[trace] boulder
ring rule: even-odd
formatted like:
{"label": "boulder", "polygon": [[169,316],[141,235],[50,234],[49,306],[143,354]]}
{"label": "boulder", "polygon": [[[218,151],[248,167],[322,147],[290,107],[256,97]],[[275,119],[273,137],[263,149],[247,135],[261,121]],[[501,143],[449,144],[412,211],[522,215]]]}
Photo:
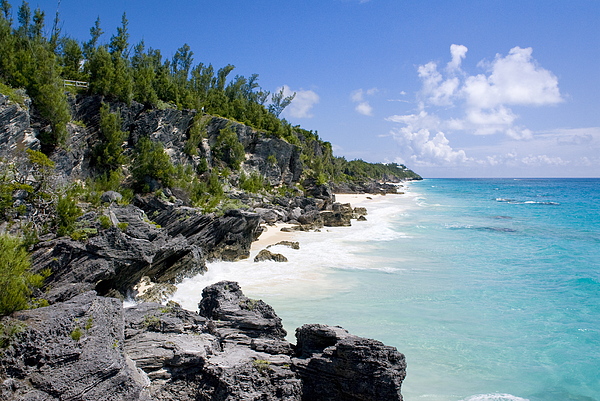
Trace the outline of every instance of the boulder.
{"label": "boulder", "polygon": [[285,241],[279,241],[278,243],[267,246],[267,248],[269,248],[273,246],[277,246],[279,245],[289,247],[296,250],[300,249],[300,247],[299,242],[295,241],[289,241],[283,240]]}
{"label": "boulder", "polygon": [[276,253],[273,253],[266,249],[263,249],[255,256],[254,261],[255,262],[269,261],[282,262],[287,262],[288,260],[284,255]]}
{"label": "boulder", "polygon": [[406,374],[406,366],[405,357],[393,347],[387,346],[378,341],[359,337],[352,335],[342,328],[312,324],[296,329],[296,356],[293,360],[293,367],[302,379],[303,387],[303,400],[344,401],[355,401],[402,400],[401,386]]}

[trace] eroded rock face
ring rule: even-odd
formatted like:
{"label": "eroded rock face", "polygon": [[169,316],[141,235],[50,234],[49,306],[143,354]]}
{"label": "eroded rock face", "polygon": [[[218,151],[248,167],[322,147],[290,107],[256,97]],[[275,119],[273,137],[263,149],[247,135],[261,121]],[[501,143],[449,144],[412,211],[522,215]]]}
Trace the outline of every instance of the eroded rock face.
{"label": "eroded rock face", "polygon": [[36,137],[36,132],[31,128],[29,111],[24,107],[16,103],[10,101],[7,96],[0,94],[0,157],[6,157],[13,154],[18,151],[27,149],[40,150],[40,142]]}
{"label": "eroded rock face", "polygon": [[199,313],[184,310],[175,304],[142,303],[124,310],[119,301],[89,292],[48,307],[19,312],[1,322],[19,321],[27,326],[0,355],[0,396],[1,400],[90,401],[102,400],[163,401],[242,401],[359,400],[364,401],[401,400],[400,386],[405,374],[404,356],[394,349],[376,341],[353,336],[342,328],[319,325],[306,325],[295,332],[299,344],[295,347],[285,340],[285,331],[273,309],[262,301],[246,298],[236,282],[222,281],[204,289]]}
{"label": "eroded rock face", "polygon": [[221,282],[205,288],[199,315],[174,306],[167,307],[148,303],[138,305],[125,311],[125,351],[147,375],[150,381],[148,390],[153,400],[273,400],[300,401],[302,386],[300,380],[291,367],[292,346],[284,339],[285,333],[277,316],[271,307],[260,301],[248,299],[243,294],[236,282]]}
{"label": "eroded rock face", "polygon": [[352,335],[342,328],[322,325],[309,324],[297,329],[296,334],[297,341],[296,352],[297,357],[293,359],[294,368],[301,377],[303,384],[303,400],[355,401],[360,400],[402,400],[401,385],[405,377],[406,364],[404,355],[397,351],[395,347],[386,346],[381,342]]}
{"label": "eroded rock face", "polygon": [[91,291],[66,302],[37,309],[18,312],[12,316],[26,326],[16,341],[4,351],[0,364],[5,381],[0,388],[0,398],[4,400],[128,400],[149,400],[142,391],[149,383],[145,375],[140,373],[133,362],[124,352],[123,315],[121,302],[115,299],[100,297]]}

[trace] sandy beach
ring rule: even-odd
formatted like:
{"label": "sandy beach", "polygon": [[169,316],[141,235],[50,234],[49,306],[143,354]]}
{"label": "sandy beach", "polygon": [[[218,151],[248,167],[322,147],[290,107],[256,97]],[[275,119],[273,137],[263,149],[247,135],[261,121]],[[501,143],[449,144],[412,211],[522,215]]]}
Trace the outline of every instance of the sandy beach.
{"label": "sandy beach", "polygon": [[275,244],[281,241],[294,241],[295,232],[289,232],[281,231],[282,228],[287,227],[291,227],[294,225],[285,223],[278,223],[273,225],[268,225],[264,224],[262,225],[266,230],[259,236],[258,240],[254,241],[251,245],[251,252],[255,251],[259,251],[267,247],[267,246]]}

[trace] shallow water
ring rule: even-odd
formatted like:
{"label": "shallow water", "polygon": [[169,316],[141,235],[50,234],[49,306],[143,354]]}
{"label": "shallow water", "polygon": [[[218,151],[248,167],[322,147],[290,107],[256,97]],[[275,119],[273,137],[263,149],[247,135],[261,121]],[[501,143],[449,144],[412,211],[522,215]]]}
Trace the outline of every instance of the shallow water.
{"label": "shallow water", "polygon": [[381,201],[363,204],[369,211],[367,222],[353,222],[352,228],[332,228],[320,233],[298,233],[301,250],[278,247],[272,249],[287,256],[289,263],[261,262],[212,263],[207,274],[183,281],[173,299],[195,311],[204,286],[223,279],[239,281],[247,296],[262,299],[273,306],[282,319],[292,342],[295,328],[305,323],[323,323],[342,326],[355,334],[377,339],[396,347],[407,356],[408,371],[402,390],[406,400],[458,401],[525,400],[600,400],[600,322],[600,180],[484,180],[432,179],[410,184],[406,195],[384,197]]}

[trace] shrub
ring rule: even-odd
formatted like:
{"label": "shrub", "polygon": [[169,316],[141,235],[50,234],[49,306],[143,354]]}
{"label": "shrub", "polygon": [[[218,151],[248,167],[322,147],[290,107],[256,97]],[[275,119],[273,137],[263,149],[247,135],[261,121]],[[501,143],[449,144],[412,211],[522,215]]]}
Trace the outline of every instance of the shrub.
{"label": "shrub", "polygon": [[33,289],[42,287],[44,275],[31,273],[30,268],[31,262],[28,254],[21,239],[5,234],[0,234],[0,315],[6,315],[18,310],[25,309],[30,306],[30,301]]}
{"label": "shrub", "polygon": [[238,170],[245,157],[245,151],[243,146],[239,141],[236,133],[228,127],[221,130],[217,137],[215,145],[213,149],[216,157],[224,162],[234,170]]}
{"label": "shrub", "polygon": [[138,186],[143,190],[147,192],[149,188],[148,187],[147,179],[154,179],[158,181],[165,187],[172,187],[174,180],[176,171],[170,160],[169,155],[165,153],[163,145],[160,143],[151,141],[148,137],[141,137],[138,143],[136,151],[136,155],[133,166],[132,173],[137,182]]}

